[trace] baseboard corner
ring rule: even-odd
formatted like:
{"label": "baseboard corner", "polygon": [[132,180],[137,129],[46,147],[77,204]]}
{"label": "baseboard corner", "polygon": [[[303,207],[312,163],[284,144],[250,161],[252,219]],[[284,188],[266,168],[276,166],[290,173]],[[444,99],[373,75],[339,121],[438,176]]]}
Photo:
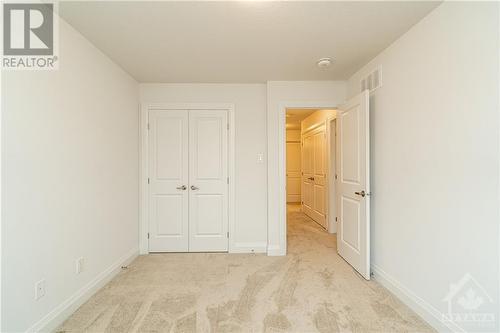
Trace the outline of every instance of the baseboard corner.
{"label": "baseboard corner", "polygon": [[234,243],[230,250],[230,253],[266,253],[267,249],[266,243],[264,242],[259,242],[251,243],[253,242],[248,243],[244,242],[236,242],[238,243]]}

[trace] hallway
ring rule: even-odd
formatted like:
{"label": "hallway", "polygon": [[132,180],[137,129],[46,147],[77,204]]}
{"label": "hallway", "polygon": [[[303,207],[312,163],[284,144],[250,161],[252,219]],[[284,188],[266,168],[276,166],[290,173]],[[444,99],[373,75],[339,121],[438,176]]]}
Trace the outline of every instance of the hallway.
{"label": "hallway", "polygon": [[288,205],[288,255],[284,257],[269,257],[265,255],[201,253],[177,254],[153,254],[139,257],[125,270],[86,303],[59,328],[57,332],[145,332],[376,332],[433,332],[430,327],[376,282],[364,280],[336,253],[336,236],[329,234],[302,213],[299,205]]}

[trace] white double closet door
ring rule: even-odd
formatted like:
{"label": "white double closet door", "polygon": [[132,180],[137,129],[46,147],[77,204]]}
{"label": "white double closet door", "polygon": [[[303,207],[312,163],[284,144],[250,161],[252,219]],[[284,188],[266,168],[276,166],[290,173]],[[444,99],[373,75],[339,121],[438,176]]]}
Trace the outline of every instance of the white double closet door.
{"label": "white double closet door", "polygon": [[227,110],[149,110],[149,252],[215,252],[228,250],[228,149]]}

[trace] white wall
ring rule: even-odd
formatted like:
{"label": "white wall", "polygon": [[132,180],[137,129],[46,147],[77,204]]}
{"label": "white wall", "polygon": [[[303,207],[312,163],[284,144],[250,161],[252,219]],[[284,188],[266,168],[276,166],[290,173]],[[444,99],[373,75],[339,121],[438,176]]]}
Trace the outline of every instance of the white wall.
{"label": "white wall", "polygon": [[[123,261],[138,252],[138,85],[134,80],[64,22],[60,20],[60,68],[56,71],[30,71],[4,72],[2,80],[3,137],[2,158],[3,179],[2,196],[2,332],[16,332],[41,328],[48,324],[51,329],[63,316],[65,306],[79,300],[78,293],[83,293],[101,278],[110,276]],[[34,286],[41,278],[46,280],[46,296],[34,301]],[[75,259],[85,257],[85,270],[77,276]]]}
{"label": "white wall", "polygon": [[[236,223],[235,234],[232,238],[234,250],[238,252],[265,252],[267,239],[267,207],[266,148],[266,84],[140,84],[140,97],[142,102],[171,103],[231,103],[235,105],[235,193],[235,205]],[[264,161],[260,163],[256,160],[258,154],[264,154]]]}
{"label": "white wall", "polygon": [[[344,102],[346,94],[346,82],[342,81],[268,81],[267,86],[267,126],[268,168],[268,255],[286,255],[286,225],[284,221],[286,213],[285,173],[284,169],[285,147],[284,149],[285,135],[284,125],[285,121],[284,107],[314,107],[323,108],[334,107]],[[280,153],[280,138],[282,144]]]}
{"label": "white wall", "polygon": [[498,241],[499,231],[498,200],[499,143],[498,92],[498,3],[452,3],[444,3],[358,72],[349,80],[348,95],[352,96],[359,93],[359,79],[381,64],[383,86],[374,92],[371,101],[372,225],[372,260],[376,277],[402,296],[437,327],[441,327],[438,319],[432,318],[447,310],[443,297],[447,294],[450,284],[458,281],[468,271],[485,287],[495,304],[487,303],[481,311],[498,311],[499,275]]}

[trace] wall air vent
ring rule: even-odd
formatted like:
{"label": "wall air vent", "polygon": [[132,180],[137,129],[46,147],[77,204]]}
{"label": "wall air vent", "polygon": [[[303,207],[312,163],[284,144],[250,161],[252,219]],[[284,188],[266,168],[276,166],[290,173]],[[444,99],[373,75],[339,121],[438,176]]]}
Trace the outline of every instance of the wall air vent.
{"label": "wall air vent", "polygon": [[381,68],[379,67],[378,67],[367,75],[367,76],[363,77],[360,82],[360,91],[363,91],[367,89],[371,92],[382,86]]}

